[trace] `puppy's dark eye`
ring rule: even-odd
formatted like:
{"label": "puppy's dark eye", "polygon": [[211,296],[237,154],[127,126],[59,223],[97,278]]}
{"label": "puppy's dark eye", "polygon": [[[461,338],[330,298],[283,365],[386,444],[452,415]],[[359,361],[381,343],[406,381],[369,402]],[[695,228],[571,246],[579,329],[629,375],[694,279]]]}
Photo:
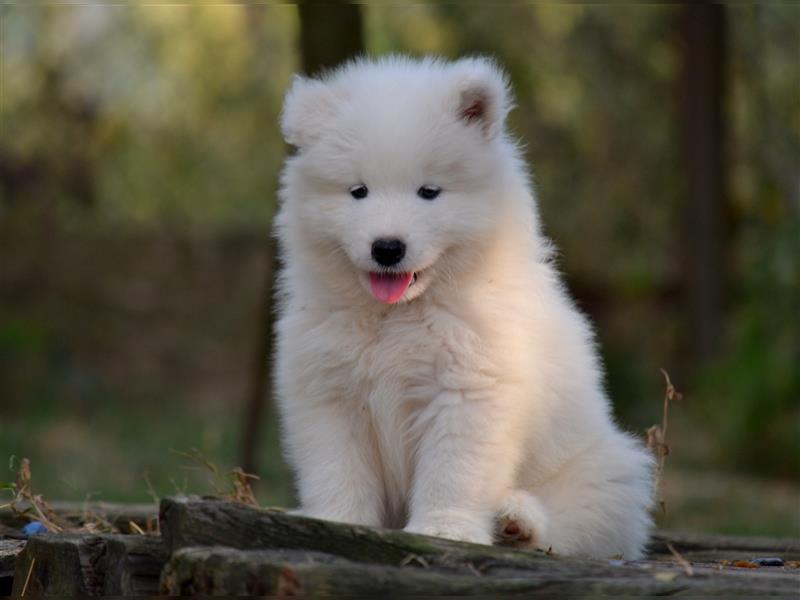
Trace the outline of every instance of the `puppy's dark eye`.
{"label": "puppy's dark eye", "polygon": [[436,186],[426,185],[422,185],[417,191],[418,196],[423,199],[428,200],[432,200],[436,198],[441,192],[441,188]]}
{"label": "puppy's dark eye", "polygon": [[350,188],[349,192],[353,198],[357,199],[361,199],[366,198],[369,192],[367,187],[361,183]]}

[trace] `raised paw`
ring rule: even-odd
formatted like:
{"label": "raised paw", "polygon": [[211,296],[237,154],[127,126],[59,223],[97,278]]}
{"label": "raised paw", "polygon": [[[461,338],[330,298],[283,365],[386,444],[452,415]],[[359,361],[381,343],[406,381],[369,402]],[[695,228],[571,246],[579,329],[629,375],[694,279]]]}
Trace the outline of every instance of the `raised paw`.
{"label": "raised paw", "polygon": [[501,545],[519,548],[530,548],[542,545],[546,529],[546,518],[544,510],[539,500],[531,494],[517,490],[510,493],[502,503],[496,516],[495,539],[496,543]]}

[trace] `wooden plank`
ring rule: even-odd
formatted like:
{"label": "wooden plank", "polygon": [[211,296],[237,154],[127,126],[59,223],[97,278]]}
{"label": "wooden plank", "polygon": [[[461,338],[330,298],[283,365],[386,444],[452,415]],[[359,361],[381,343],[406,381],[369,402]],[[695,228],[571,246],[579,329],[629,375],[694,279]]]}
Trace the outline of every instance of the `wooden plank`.
{"label": "wooden plank", "polygon": [[17,556],[23,549],[25,545],[25,542],[21,540],[7,539],[0,539],[0,577],[7,576],[13,573],[15,560]]}
{"label": "wooden plank", "polygon": [[321,596],[338,595],[368,597],[389,594],[399,596],[525,596],[562,594],[577,595],[631,594],[636,595],[661,595],[684,594],[707,595],[766,595],[789,596],[796,594],[800,578],[784,573],[722,572],[712,569],[703,569],[689,576],[676,567],[645,565],[612,565],[603,561],[587,561],[546,558],[538,562],[538,568],[493,568],[479,573],[468,566],[443,568],[411,562],[406,566],[396,566],[359,563],[323,554],[299,551],[263,550],[244,551],[220,547],[195,547],[179,549],[165,567],[161,581],[161,593],[183,595],[262,595],[283,597],[291,595]]}
{"label": "wooden plank", "polygon": [[166,548],[170,554],[181,548],[191,546],[224,546],[239,549],[288,549],[309,550],[332,554],[360,562],[399,565],[411,555],[444,565],[452,561],[474,561],[477,567],[484,563],[500,563],[508,565],[527,565],[541,557],[543,553],[513,551],[507,548],[469,544],[431,537],[411,534],[402,531],[367,527],[295,516],[279,510],[259,508],[221,500],[178,497],[161,500],[160,526]]}
{"label": "wooden plank", "polygon": [[[101,595],[201,594],[324,595],[337,594],[371,596],[389,593],[399,595],[530,595],[559,593],[576,595],[621,593],[641,595],[692,594],[703,595],[770,594],[796,597],[800,584],[800,569],[782,568],[738,569],[694,562],[692,576],[669,554],[668,541],[686,558],[730,556],[743,559],[774,555],[790,561],[800,546],[798,540],[660,533],[653,537],[650,560],[635,562],[558,557],[539,551],[524,551],[462,543],[397,531],[355,526],[295,516],[279,510],[263,509],[219,499],[171,498],[161,503],[160,524],[164,536],[67,534],[34,536],[27,542],[0,539],[0,592],[22,594]],[[9,564],[16,555],[13,588]]]}
{"label": "wooden plank", "polygon": [[[800,571],[777,569],[738,570],[699,566],[691,577],[675,562],[644,561],[639,563],[559,557],[537,552],[461,543],[396,531],[370,528],[292,516],[286,513],[215,500],[176,498],[161,502],[161,529],[172,558],[162,577],[162,592],[243,593],[249,590],[275,593],[295,580],[301,589],[317,593],[374,594],[397,590],[432,594],[545,593],[718,594],[794,594],[800,586]],[[332,556],[338,560],[302,560],[303,553]],[[748,548],[766,549],[762,541],[754,541]]]}
{"label": "wooden plank", "polygon": [[48,534],[34,536],[29,539],[25,547],[16,559],[13,588],[13,595],[64,595],[68,596],[121,595],[149,595],[157,592],[159,575],[167,558],[159,537],[128,535]]}
{"label": "wooden plank", "polygon": [[10,539],[0,539],[0,596],[7,596],[11,594],[13,585],[14,567],[16,558],[22,551],[25,545],[25,541]]}
{"label": "wooden plank", "polygon": [[689,562],[716,562],[724,560],[751,559],[758,557],[779,557],[786,561],[793,560],[800,560],[800,538],[778,538],[758,536],[737,536],[659,531],[654,534],[648,547],[648,556],[655,559],[672,558],[672,554],[667,546],[668,541]]}

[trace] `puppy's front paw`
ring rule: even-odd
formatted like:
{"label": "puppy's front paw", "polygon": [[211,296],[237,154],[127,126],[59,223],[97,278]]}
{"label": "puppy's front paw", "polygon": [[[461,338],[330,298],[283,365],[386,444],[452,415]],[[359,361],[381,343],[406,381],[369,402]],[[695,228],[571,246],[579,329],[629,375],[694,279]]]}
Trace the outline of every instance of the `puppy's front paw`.
{"label": "puppy's front paw", "polygon": [[497,544],[519,548],[542,547],[546,533],[547,520],[545,512],[539,500],[532,494],[519,490],[515,490],[508,495],[499,508],[496,520],[495,537]]}
{"label": "puppy's front paw", "polygon": [[492,543],[492,537],[488,527],[483,524],[480,519],[466,518],[460,515],[441,514],[428,516],[423,520],[418,520],[410,522],[405,529],[406,532],[421,534],[453,540],[488,545]]}

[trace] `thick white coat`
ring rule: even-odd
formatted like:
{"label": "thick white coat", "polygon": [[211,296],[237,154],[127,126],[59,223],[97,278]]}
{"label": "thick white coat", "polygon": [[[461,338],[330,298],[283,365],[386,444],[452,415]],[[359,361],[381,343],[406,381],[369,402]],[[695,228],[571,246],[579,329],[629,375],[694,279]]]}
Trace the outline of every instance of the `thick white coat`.
{"label": "thick white coat", "polygon": [[[402,527],[410,531],[481,543],[504,541],[528,543],[564,554],[639,557],[651,526],[652,459],[639,442],[619,430],[611,417],[591,328],[569,298],[552,263],[551,246],[541,231],[530,180],[518,149],[503,130],[511,102],[506,77],[490,60],[474,58],[450,62],[393,57],[349,63],[320,80],[296,78],[285,100],[281,126],[287,141],[299,148],[284,167],[277,229],[284,265],[280,280],[276,378],[287,457],[296,474],[302,513],[312,516],[374,526]],[[368,272],[380,270],[369,255],[373,239],[398,237],[408,245],[400,270],[417,272],[417,280],[398,304],[381,304],[369,291]],[[441,196],[429,202],[415,194],[422,184],[442,187]],[[368,197],[356,201],[347,190],[361,182],[369,188]],[[503,527],[513,520],[521,533],[508,539]]]}

